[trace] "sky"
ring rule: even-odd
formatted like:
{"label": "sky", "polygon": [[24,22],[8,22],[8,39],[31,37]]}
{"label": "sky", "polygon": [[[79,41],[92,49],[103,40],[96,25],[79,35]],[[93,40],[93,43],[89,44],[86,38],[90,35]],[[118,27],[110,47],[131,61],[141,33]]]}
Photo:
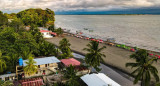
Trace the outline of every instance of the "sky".
{"label": "sky", "polygon": [[14,12],[16,13],[22,10],[30,8],[43,8],[41,9],[49,8],[55,11],[56,14],[160,14],[160,0],[0,0],[0,10],[4,12],[10,13]]}

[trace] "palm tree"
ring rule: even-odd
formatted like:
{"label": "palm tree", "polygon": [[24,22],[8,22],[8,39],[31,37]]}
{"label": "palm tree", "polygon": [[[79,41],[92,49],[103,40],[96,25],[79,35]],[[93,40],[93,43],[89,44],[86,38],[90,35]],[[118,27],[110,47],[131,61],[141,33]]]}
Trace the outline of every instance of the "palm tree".
{"label": "palm tree", "polygon": [[58,36],[61,36],[63,34],[63,30],[59,27],[60,28],[56,29],[56,32]]}
{"label": "palm tree", "polygon": [[16,67],[18,60],[19,55],[14,53],[8,53],[7,55],[10,57],[5,59],[5,60],[7,64],[7,70],[11,72],[15,72]]}
{"label": "palm tree", "polygon": [[70,41],[65,38],[63,38],[59,43],[59,49],[60,49],[62,53],[61,57],[64,58],[66,58],[73,57],[72,52],[70,48],[70,45],[72,45],[68,42]]}
{"label": "palm tree", "polygon": [[76,76],[77,71],[75,70],[74,66],[70,65],[70,66],[66,68],[66,70],[64,74],[65,77],[69,79],[67,82],[67,85],[70,86],[79,86],[78,80],[78,76]]}
{"label": "palm tree", "polygon": [[32,59],[35,59],[33,57],[29,57],[28,61],[24,62],[27,64],[24,68],[24,70],[25,74],[30,76],[31,75],[35,74],[36,73],[38,68],[36,64],[35,66],[36,62]]}
{"label": "palm tree", "polygon": [[57,54],[56,52],[56,48],[55,45],[52,44],[46,41],[45,41],[40,44],[39,45],[39,50],[38,54],[41,56],[51,56]]}
{"label": "palm tree", "polygon": [[0,81],[0,86],[13,86],[14,85],[13,82],[9,81]]}
{"label": "palm tree", "polygon": [[28,59],[29,57],[33,57],[32,51],[24,51],[26,50],[22,51],[22,54],[21,55],[24,60]]}
{"label": "palm tree", "polygon": [[85,62],[90,66],[95,68],[97,72],[101,70],[101,69],[97,67],[100,66],[100,62],[104,60],[101,58],[106,56],[100,52],[105,48],[107,47],[105,46],[104,46],[100,48],[99,47],[99,42],[93,41],[92,41],[86,46],[89,48],[86,48],[82,49],[89,52],[85,55]]}
{"label": "palm tree", "polygon": [[150,85],[151,75],[151,73],[156,80],[157,81],[159,81],[158,70],[153,65],[154,62],[157,62],[157,58],[153,57],[149,57],[149,55],[147,51],[142,49],[143,50],[140,50],[130,56],[130,58],[135,59],[136,61],[135,63],[131,62],[133,63],[126,63],[126,67],[130,66],[131,67],[133,68],[134,67],[136,68],[131,74],[135,76],[134,84],[138,83],[139,80],[141,80],[141,86],[148,86]]}
{"label": "palm tree", "polygon": [[0,73],[5,72],[3,71],[7,68],[6,61],[4,59],[8,58],[8,56],[3,56],[1,50],[0,53]]}

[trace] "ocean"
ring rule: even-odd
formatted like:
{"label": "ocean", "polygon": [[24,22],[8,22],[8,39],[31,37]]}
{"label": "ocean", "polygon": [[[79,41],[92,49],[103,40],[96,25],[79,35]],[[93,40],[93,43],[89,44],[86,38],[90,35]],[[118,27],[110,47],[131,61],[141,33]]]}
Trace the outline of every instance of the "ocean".
{"label": "ocean", "polygon": [[159,52],[160,50],[160,15],[56,15],[55,18],[56,21],[55,22],[56,27],[60,27],[64,29],[70,30],[70,32],[75,33],[77,32],[75,31],[79,31],[83,32],[84,35],[97,38],[103,39],[105,40],[109,38],[114,38],[116,39],[116,43],[124,44],[126,45],[135,47],[136,46],[140,48],[150,50]]}

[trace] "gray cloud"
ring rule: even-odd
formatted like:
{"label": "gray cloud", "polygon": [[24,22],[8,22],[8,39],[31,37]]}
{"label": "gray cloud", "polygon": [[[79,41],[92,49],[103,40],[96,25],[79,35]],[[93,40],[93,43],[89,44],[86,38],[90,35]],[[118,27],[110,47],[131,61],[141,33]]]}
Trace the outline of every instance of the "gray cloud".
{"label": "gray cloud", "polygon": [[160,7],[160,0],[0,0],[0,10],[5,11],[10,11],[23,10],[29,8],[49,8],[55,11],[61,11],[66,10],[64,11],[71,10],[81,10],[96,11],[118,9],[124,9],[135,8],[152,7]]}

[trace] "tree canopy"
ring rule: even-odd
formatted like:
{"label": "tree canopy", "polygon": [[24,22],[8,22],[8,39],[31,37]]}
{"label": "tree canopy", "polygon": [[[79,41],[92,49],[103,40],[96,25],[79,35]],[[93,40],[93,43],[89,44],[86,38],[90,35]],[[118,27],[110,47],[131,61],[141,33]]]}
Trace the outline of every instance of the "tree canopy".
{"label": "tree canopy", "polygon": [[3,12],[0,11],[0,26],[5,25],[8,23],[8,20],[7,16],[4,15]]}
{"label": "tree canopy", "polygon": [[32,9],[29,9],[22,11],[18,13],[17,12],[17,17],[21,19],[22,19],[22,20],[25,25],[29,25],[34,24],[40,26],[46,26],[46,23],[53,21],[52,24],[54,24],[55,19],[54,18],[54,14],[55,16],[54,11],[51,10],[47,8],[44,10],[39,8],[37,9],[30,8]]}

